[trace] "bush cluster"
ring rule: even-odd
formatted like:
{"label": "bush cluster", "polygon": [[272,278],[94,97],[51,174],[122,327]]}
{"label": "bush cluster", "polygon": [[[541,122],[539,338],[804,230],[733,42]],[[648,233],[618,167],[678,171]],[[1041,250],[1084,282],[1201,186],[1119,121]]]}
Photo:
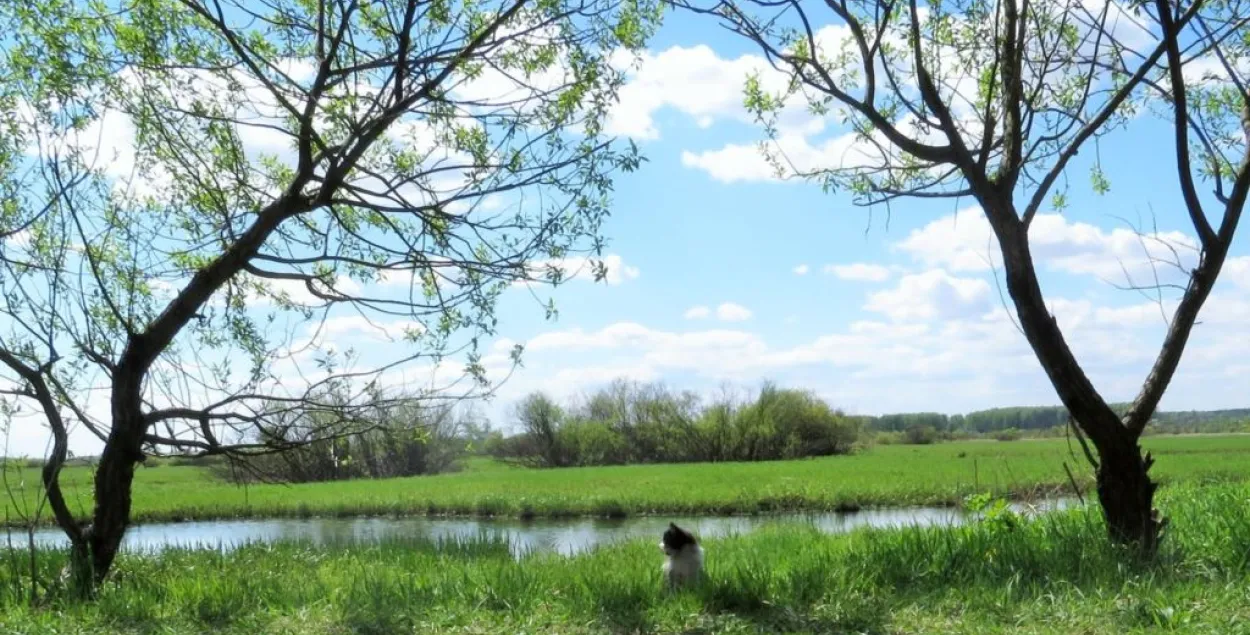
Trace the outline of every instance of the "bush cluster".
{"label": "bush cluster", "polygon": [[766,383],[752,399],[737,399],[728,395],[708,401],[691,392],[673,392],[663,385],[619,380],[579,404],[562,406],[543,393],[532,393],[517,404],[513,414],[520,433],[512,437],[493,436],[486,449],[496,457],[533,466],[554,467],[648,463],[779,460],[849,453],[858,441],[864,422],[834,409],[810,392],[780,388]]}

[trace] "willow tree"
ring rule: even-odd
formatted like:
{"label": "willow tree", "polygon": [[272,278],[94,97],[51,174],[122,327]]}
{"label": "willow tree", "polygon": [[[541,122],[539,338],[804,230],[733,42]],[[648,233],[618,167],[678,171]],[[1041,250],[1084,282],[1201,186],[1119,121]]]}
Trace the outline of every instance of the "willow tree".
{"label": "willow tree", "polygon": [[[52,510],[72,544],[74,571],[87,586],[107,575],[130,519],[135,466],[152,454],[233,455],[281,451],[299,443],[357,433],[376,422],[360,414],[421,378],[429,399],[486,392],[521,351],[491,361],[476,351],[480,337],[494,333],[496,300],[518,281],[559,282],[576,260],[604,275],[599,255],[613,172],[636,168],[640,159],[632,145],[620,149],[604,136],[602,123],[623,75],[608,58],[641,47],[658,13],[646,2],[605,0],[496,1],[244,0],[41,0],[0,8],[4,26],[0,136],[0,261],[0,387],[9,407],[39,412],[54,442],[43,478]],[[57,483],[72,427],[103,446],[94,475],[94,508],[75,513]],[[350,329],[372,332],[389,343],[355,351],[341,344]]]}
{"label": "willow tree", "polygon": [[[945,0],[941,2],[836,0],[813,4],[792,1],[728,0],[705,4],[694,0],[678,4],[711,17],[758,47],[774,69],[790,80],[785,88],[771,91],[759,75],[748,79],[745,102],[778,142],[777,116],[798,105],[847,122],[857,136],[837,165],[791,165],[781,143],[765,143],[767,155],[781,174],[814,179],[826,187],[850,192],[857,203],[872,205],[903,199],[970,198],[978,203],[998,242],[1003,276],[1022,331],[1069,414],[1094,447],[1098,495],[1112,538],[1153,554],[1164,522],[1153,506],[1152,457],[1143,454],[1138,442],[1176,370],[1197,317],[1222,269],[1250,188],[1245,122],[1246,8],[1242,2],[1134,2],[1129,5],[1075,1]],[[1186,211],[1197,236],[1198,264],[1182,272],[1186,279],[1156,359],[1136,398],[1124,414],[1115,412],[1087,376],[1047,307],[1030,249],[1029,228],[1044,205],[1063,209],[1069,182],[1090,182],[1095,193],[1107,192],[1106,170],[1092,147],[1100,137],[1149,111],[1173,123],[1172,151],[1160,139],[1158,160],[1174,159]],[[1075,159],[1084,150],[1095,159],[1081,163]]]}

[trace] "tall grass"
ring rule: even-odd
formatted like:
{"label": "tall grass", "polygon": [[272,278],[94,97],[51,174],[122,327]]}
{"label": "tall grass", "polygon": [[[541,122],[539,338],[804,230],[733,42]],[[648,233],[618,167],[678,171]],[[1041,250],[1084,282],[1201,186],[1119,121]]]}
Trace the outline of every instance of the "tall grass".
{"label": "tall grass", "polygon": [[[255,633],[546,632],[998,632],[1144,632],[1149,629],[1236,633],[1250,617],[1250,488],[1243,485],[1166,488],[1163,499],[1175,520],[1157,564],[1135,564],[1107,541],[1096,509],[1049,514],[1034,521],[988,522],[957,528],[870,530],[833,537],[799,525],[775,526],[746,535],[706,541],[708,581],[696,590],[670,595],[661,589],[659,553],[651,540],[631,541],[570,558],[539,553],[514,560],[505,544],[491,537],[465,541],[389,540],[375,544],[316,547],[298,543],[248,546],[225,555],[211,550],[168,550],[157,554],[125,556],[97,602],[86,604],[55,595],[41,608],[22,603],[20,572],[0,567],[0,632],[211,632]],[[54,575],[63,553],[42,553],[38,560],[44,575]]]}
{"label": "tall grass", "polygon": [[[139,469],[134,489],[134,518],[139,522],[213,518],[439,514],[534,517],[752,513],[830,510],[871,506],[954,505],[970,494],[985,491],[1018,498],[1071,491],[1062,463],[1067,460],[1087,494],[1093,482],[1088,470],[1061,439],[1014,442],[973,441],[921,446],[881,446],[850,456],[760,463],[673,464],[555,469],[524,469],[481,460],[471,462],[463,472],[422,477],[240,487],[212,479],[210,473],[199,468],[165,466]],[[1166,483],[1242,480],[1250,473],[1250,436],[1151,437],[1142,443],[1158,459],[1153,473]],[[76,467],[65,472],[64,485],[71,508],[83,515],[91,509],[90,472]],[[11,482],[39,483],[37,470],[11,476]]]}

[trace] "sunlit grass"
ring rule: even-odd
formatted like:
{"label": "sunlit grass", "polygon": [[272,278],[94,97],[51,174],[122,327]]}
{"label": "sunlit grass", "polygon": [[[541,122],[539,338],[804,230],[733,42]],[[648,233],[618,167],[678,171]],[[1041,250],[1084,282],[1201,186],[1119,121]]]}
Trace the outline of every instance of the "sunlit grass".
{"label": "sunlit grass", "polygon": [[[1026,633],[1179,632],[1238,633],[1250,616],[1250,487],[1239,485],[1165,487],[1162,498],[1174,521],[1157,564],[1137,565],[1107,542],[1097,509],[1055,513],[1030,522],[902,530],[867,530],[833,537],[799,525],[777,525],[747,535],[706,540],[708,581],[701,589],[673,595],[662,592],[659,553],[651,539],[635,540],[572,557],[539,553],[516,560],[498,538],[436,542],[420,539],[320,546],[297,543],[248,546],[228,554],[180,549],[153,555],[123,555],[113,580],[94,604],[81,604],[58,595],[39,609],[20,603],[22,581],[8,564],[0,564],[0,632],[111,633],[115,632],[352,633],[472,632],[589,633],[612,632],[1022,632]],[[63,554],[46,552],[38,558],[44,576],[54,576]]]}
{"label": "sunlit grass", "polygon": [[[619,516],[646,514],[729,514],[927,504],[954,505],[971,493],[985,491],[1015,497],[1071,491],[1062,463],[1067,462],[1086,491],[1093,481],[1078,449],[1061,440],[974,441],[922,446],[878,446],[850,456],[778,462],[650,465],[542,470],[517,468],[481,458],[471,459],[462,472],[427,477],[239,487],[214,479],[201,468],[168,466],[139,468],[134,489],[134,517],[140,521],[180,520],[241,517],[453,514],[552,517],[580,515]],[[1250,474],[1250,435],[1204,435],[1147,438],[1144,444],[1158,459],[1153,473],[1165,483],[1238,481]],[[88,468],[72,468],[65,474],[66,496],[78,514],[88,513],[92,499]],[[10,482],[25,479],[24,497],[31,498],[37,491],[36,471],[9,474]],[[7,518],[17,517],[10,507]]]}

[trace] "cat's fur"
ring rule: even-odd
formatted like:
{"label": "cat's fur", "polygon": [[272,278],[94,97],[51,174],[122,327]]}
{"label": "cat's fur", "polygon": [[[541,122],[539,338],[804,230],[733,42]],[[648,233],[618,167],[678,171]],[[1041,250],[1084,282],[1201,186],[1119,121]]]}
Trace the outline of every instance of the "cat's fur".
{"label": "cat's fur", "polygon": [[670,523],[659,544],[666,556],[663,566],[664,577],[670,588],[684,586],[695,582],[702,576],[703,552],[696,539],[693,535],[674,524]]}

